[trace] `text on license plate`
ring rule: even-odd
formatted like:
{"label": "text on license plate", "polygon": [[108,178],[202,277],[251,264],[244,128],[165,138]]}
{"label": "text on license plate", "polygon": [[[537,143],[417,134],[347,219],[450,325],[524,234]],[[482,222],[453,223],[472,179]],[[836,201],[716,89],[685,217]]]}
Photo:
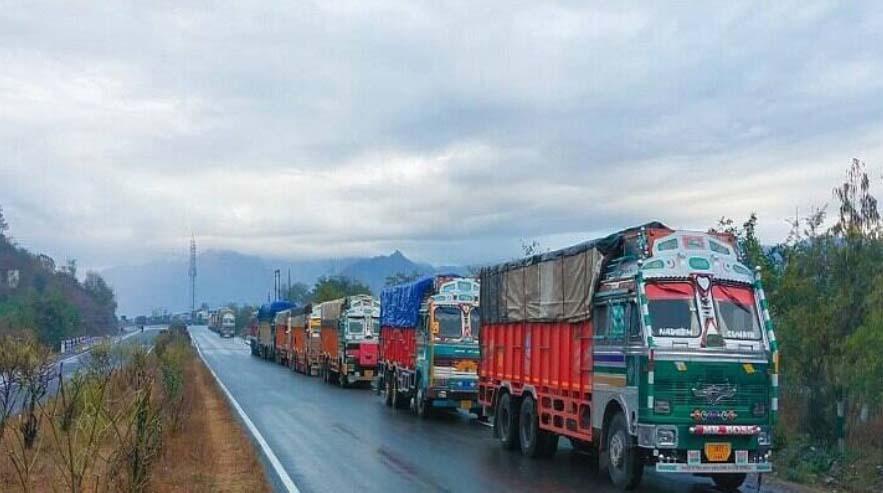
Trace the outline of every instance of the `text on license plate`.
{"label": "text on license plate", "polygon": [[704,447],[705,454],[709,462],[724,462],[729,459],[731,452],[731,444],[727,442],[723,443],[706,443]]}

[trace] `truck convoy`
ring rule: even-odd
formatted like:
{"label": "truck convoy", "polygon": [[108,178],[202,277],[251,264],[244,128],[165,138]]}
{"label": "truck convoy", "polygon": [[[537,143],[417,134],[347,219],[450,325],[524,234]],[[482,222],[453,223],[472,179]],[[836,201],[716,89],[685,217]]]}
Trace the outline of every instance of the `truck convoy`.
{"label": "truck convoy", "polygon": [[358,295],[325,302],[317,306],[321,322],[320,336],[321,342],[320,367],[319,374],[327,383],[336,383],[343,387],[362,382],[371,382],[374,378],[378,353],[378,337],[380,330],[380,304],[378,300],[368,295]]}
{"label": "truck convoy", "polygon": [[428,417],[434,408],[458,408],[477,413],[481,412],[477,398],[477,387],[479,354],[478,339],[481,322],[479,310],[479,284],[476,280],[452,275],[438,275],[383,289],[381,296],[381,327],[377,393],[384,392],[387,406],[402,407],[408,406],[421,417]]}
{"label": "truck convoy", "polygon": [[225,307],[217,310],[213,310],[208,313],[208,328],[212,331],[217,333],[222,337],[233,337],[235,333],[235,315],[233,310]]}
{"label": "truck convoy", "polygon": [[[277,330],[275,317],[278,312],[293,308],[291,303],[284,301],[277,301],[260,306],[257,315],[257,324],[250,332],[248,337],[252,354],[267,359],[276,360],[276,334]],[[282,326],[280,330],[286,330]]]}
{"label": "truck convoy", "polygon": [[[777,416],[779,357],[761,282],[738,258],[732,235],[671,230],[658,222],[566,248],[481,270],[481,358],[477,399],[493,417],[495,435],[504,448],[519,448],[524,455],[532,457],[554,454],[560,436],[568,438],[576,448],[596,450],[614,485],[628,490],[639,485],[645,465],[663,473],[689,473],[710,476],[720,488],[731,492],[740,486],[748,473],[770,472],[770,433]],[[391,389],[409,388],[412,378],[397,373]],[[400,325],[427,319],[427,311],[421,309],[421,316],[393,320]],[[383,297],[383,312],[402,297]]]}

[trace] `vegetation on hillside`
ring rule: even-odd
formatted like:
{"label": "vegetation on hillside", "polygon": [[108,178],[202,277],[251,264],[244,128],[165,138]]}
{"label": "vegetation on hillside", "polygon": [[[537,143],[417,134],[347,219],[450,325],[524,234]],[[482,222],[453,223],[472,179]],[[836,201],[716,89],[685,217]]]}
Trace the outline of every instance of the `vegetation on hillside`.
{"label": "vegetation on hillside", "polygon": [[62,339],[83,335],[101,335],[116,331],[116,303],[113,291],[97,273],[88,272],[81,283],[77,276],[77,264],[75,259],[68,260],[65,265],[57,266],[53,259],[45,255],[31,253],[15,244],[9,233],[9,228],[0,207],[0,333],[6,334],[23,330],[31,332],[43,343],[54,349]]}
{"label": "vegetation on hillside", "polygon": [[792,220],[790,235],[782,242],[766,249],[756,237],[757,216],[752,214],[739,228],[732,220],[723,219],[716,229],[735,233],[749,263],[760,266],[782,353],[783,376],[782,412],[776,435],[779,468],[788,478],[815,481],[820,479],[873,489],[883,487],[883,358],[883,225],[869,174],[864,163],[854,159],[842,183],[834,189],[835,213],[829,222],[826,206]]}

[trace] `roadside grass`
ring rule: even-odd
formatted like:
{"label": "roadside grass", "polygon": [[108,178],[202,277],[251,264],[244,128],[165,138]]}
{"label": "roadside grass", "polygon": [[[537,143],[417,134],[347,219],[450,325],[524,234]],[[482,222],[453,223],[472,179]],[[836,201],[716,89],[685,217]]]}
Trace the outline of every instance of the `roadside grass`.
{"label": "roadside grass", "polygon": [[51,355],[32,339],[0,337],[0,376],[15,385],[0,385],[0,491],[132,492],[165,491],[269,491],[257,454],[227,407],[195,352],[184,327],[173,327],[156,337],[154,349],[100,345],[90,352],[78,372],[67,380],[60,380],[57,395],[47,399],[48,384],[59,377]]}

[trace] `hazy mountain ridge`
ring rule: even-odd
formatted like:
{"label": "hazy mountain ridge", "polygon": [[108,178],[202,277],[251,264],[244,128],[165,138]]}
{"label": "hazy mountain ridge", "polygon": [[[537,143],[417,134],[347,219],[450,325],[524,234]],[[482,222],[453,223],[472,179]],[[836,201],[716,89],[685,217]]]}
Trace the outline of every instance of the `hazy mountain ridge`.
{"label": "hazy mountain ridge", "polygon": [[[440,270],[429,264],[414,262],[397,250],[391,254],[367,258],[352,258],[291,261],[244,254],[232,251],[209,250],[197,256],[197,305],[203,302],[216,306],[230,302],[243,303],[260,303],[272,295],[274,270],[279,269],[283,284],[287,284],[289,268],[292,282],[302,282],[311,286],[323,275],[343,275],[360,281],[368,285],[374,293],[379,293],[385,283],[386,277],[399,272],[429,274]],[[166,309],[177,312],[189,309],[190,301],[187,258],[156,261],[136,266],[122,266],[106,269],[100,273],[114,289],[119,306],[118,313],[128,315],[148,314],[154,309]],[[464,273],[467,269],[447,266],[442,271]]]}

